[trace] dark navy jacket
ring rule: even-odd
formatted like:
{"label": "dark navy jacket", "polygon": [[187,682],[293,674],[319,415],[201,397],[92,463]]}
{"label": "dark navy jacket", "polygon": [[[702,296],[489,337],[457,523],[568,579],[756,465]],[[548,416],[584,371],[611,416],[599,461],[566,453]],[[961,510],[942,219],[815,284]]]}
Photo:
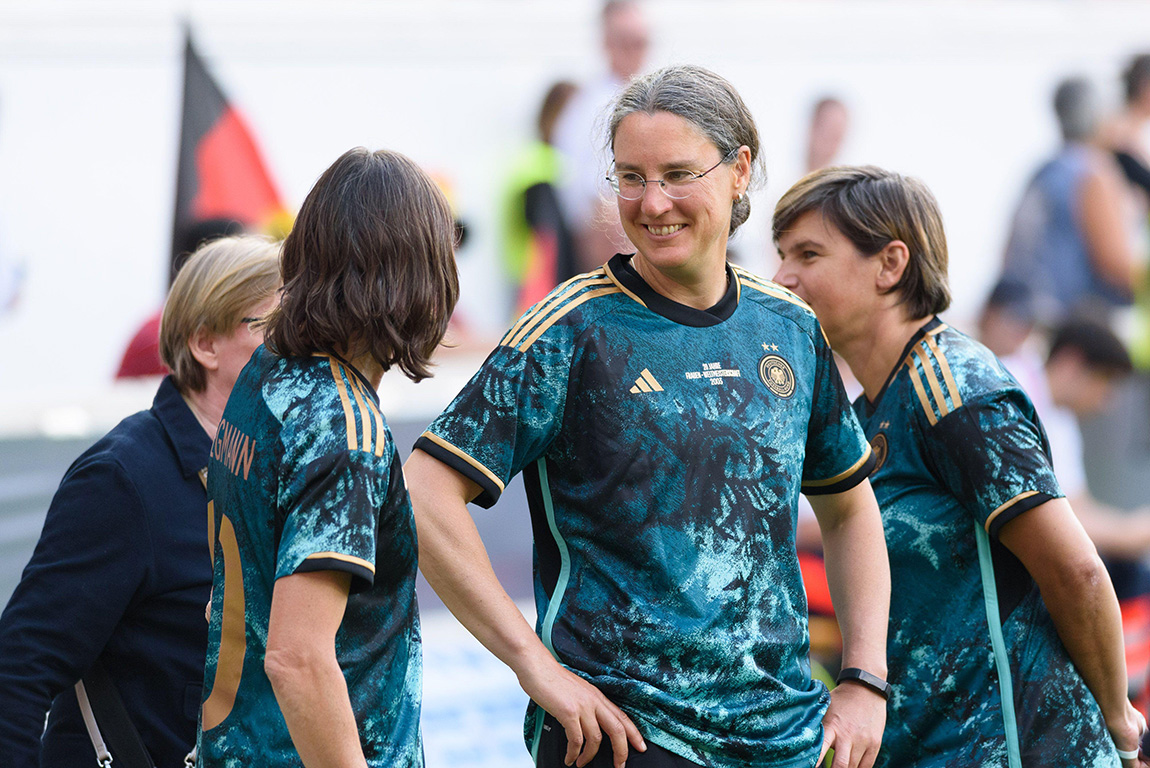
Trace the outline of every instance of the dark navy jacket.
{"label": "dark navy jacket", "polygon": [[[71,465],[53,499],[36,549],[0,621],[0,761],[10,768],[92,768],[96,761],[72,688],[97,658],[111,675],[144,742],[159,767],[179,766],[194,743],[208,630],[204,615],[212,578],[207,541],[206,493],[198,472],[207,465],[210,440],[170,380],[163,379],[151,408],[126,418]],[[48,725],[40,744],[45,714],[51,707]]]}

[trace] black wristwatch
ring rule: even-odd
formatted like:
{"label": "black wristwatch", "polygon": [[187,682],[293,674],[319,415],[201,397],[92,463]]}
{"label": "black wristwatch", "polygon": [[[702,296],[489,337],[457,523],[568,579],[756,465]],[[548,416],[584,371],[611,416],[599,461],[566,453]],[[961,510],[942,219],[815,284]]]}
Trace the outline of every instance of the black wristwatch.
{"label": "black wristwatch", "polygon": [[871,689],[888,701],[893,687],[884,679],[858,668],[846,668],[841,670],[836,680],[837,685],[850,680],[857,682]]}

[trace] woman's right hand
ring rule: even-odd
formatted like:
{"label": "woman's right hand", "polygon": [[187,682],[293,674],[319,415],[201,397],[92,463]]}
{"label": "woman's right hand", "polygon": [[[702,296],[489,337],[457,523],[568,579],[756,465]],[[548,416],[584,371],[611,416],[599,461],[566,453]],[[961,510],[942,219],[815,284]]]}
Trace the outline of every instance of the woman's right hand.
{"label": "woman's right hand", "polygon": [[548,654],[545,658],[540,658],[522,672],[517,671],[520,684],[533,701],[556,719],[565,729],[568,747],[564,760],[566,765],[584,766],[597,754],[605,733],[610,742],[615,768],[624,768],[630,745],[640,752],[646,751],[645,741],[630,718],[593,685],[563,667]]}

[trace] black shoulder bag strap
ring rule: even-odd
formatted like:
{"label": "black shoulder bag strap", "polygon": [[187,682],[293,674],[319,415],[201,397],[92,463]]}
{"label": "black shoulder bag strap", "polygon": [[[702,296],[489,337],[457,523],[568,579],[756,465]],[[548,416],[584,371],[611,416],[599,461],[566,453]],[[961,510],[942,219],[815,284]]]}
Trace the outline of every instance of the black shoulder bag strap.
{"label": "black shoulder bag strap", "polygon": [[[110,675],[101,663],[96,661],[76,688],[77,697],[96,751],[98,764],[105,767],[112,765],[112,758],[102,748],[105,740],[115,758],[116,764],[125,768],[154,768],[154,764],[135,726],[131,721],[122,699]],[[94,717],[94,723],[88,723],[89,711]]]}

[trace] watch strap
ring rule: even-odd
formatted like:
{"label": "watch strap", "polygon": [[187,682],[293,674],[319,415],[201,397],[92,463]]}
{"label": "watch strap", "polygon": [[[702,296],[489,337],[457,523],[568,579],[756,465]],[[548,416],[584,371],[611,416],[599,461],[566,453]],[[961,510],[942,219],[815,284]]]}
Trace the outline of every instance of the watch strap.
{"label": "watch strap", "polygon": [[843,668],[835,681],[839,684],[850,681],[860,683],[873,690],[888,701],[893,688],[887,681],[860,668]]}

